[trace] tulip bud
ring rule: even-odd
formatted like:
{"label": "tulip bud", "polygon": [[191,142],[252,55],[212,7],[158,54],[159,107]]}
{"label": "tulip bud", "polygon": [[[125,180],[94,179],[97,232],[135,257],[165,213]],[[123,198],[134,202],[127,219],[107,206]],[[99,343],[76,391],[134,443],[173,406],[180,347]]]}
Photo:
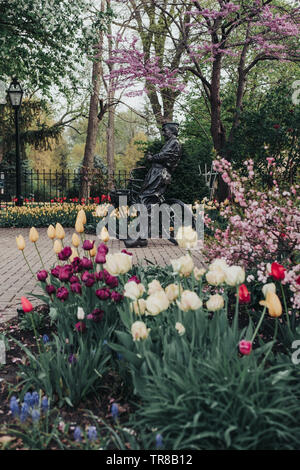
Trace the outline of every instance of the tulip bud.
{"label": "tulip bud", "polygon": [[84,226],[81,220],[79,219],[77,219],[75,225],[75,229],[77,233],[83,233],[84,231]]}
{"label": "tulip bud", "polygon": [[279,297],[274,292],[270,291],[268,291],[266,296],[266,300],[264,301],[259,301],[260,305],[266,306],[268,308],[268,312],[271,317],[278,317],[282,315],[282,306]]}
{"label": "tulip bud", "polygon": [[29,235],[29,239],[30,241],[35,243],[39,238],[39,235],[37,231],[33,226],[30,230]]}
{"label": "tulip bud", "polygon": [[77,220],[81,221],[84,226],[87,222],[85,211],[82,209],[78,212],[77,219]]}
{"label": "tulip bud", "polygon": [[79,255],[77,249],[73,247],[71,247],[72,253],[69,259],[70,259],[70,262],[73,262],[75,258],[77,258]]}
{"label": "tulip bud", "polygon": [[273,283],[268,283],[263,286],[262,291],[264,295],[264,297],[266,297],[268,292],[270,291],[271,292],[276,293],[276,285]]}
{"label": "tulip bud", "polygon": [[103,227],[100,233],[100,236],[99,236],[101,240],[105,243],[109,241],[110,237],[109,236],[108,230],[105,228],[107,227]]}
{"label": "tulip bud", "polygon": [[131,333],[134,341],[137,341],[144,340],[148,337],[150,330],[149,328],[148,330],[145,323],[140,321],[137,321],[133,323],[131,327]]}
{"label": "tulip bud", "polygon": [[251,353],[252,349],[252,343],[251,341],[243,340],[239,342],[239,350],[241,354],[245,355],[249,355]]}
{"label": "tulip bud", "polygon": [[91,257],[95,257],[95,256],[97,253],[97,249],[95,245],[94,245],[92,249],[91,249],[89,253]]}
{"label": "tulip bud", "polygon": [[52,226],[54,225],[49,225],[48,229],[47,230],[47,234],[49,238],[49,239],[53,240],[56,236],[56,232],[54,227]]}
{"label": "tulip bud", "polygon": [[53,247],[54,252],[57,254],[61,252],[63,248],[62,245],[61,241],[59,240],[55,240]]}
{"label": "tulip bud", "polygon": [[16,237],[16,241],[18,250],[23,251],[25,248],[25,241],[22,235],[18,235],[20,236]]}
{"label": "tulip bud", "polygon": [[72,245],[76,248],[80,245],[80,239],[76,233],[73,233],[71,241],[72,241]]}
{"label": "tulip bud", "polygon": [[85,313],[83,309],[84,308],[78,307],[77,314],[78,321],[79,320],[83,320],[85,317]]}
{"label": "tulip bud", "polygon": [[61,224],[59,223],[57,223],[55,229],[56,233],[56,237],[61,240],[65,238],[65,232]]}
{"label": "tulip bud", "polygon": [[30,301],[25,297],[21,297],[21,302],[23,311],[26,313],[28,313],[32,311],[33,309],[33,307]]}

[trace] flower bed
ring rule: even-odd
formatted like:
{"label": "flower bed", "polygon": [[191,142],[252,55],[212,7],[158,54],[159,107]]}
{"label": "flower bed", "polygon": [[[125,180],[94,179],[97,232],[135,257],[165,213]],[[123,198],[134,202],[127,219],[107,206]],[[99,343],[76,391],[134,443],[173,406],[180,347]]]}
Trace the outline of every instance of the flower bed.
{"label": "flower bed", "polygon": [[[110,253],[106,245],[109,237],[104,228],[101,234],[102,242],[97,246],[85,238],[82,228],[87,222],[86,212],[79,210],[75,226],[80,233],[72,238],[73,246],[63,246],[64,230],[60,224],[48,228],[48,236],[53,241],[57,260],[51,271],[42,270],[35,274],[45,294],[37,297],[48,306],[48,313],[44,315],[48,330],[44,333],[42,321],[38,323],[31,303],[23,297],[23,327],[30,328],[36,343],[29,345],[11,336],[10,343],[15,345],[23,358],[18,365],[18,381],[5,400],[10,414],[3,430],[8,448],[61,448],[202,449],[296,449],[300,438],[300,394],[298,385],[299,375],[294,341],[299,339],[299,314],[293,306],[291,291],[283,283],[289,275],[289,268],[272,260],[269,278],[253,294],[245,269],[221,258],[211,261],[207,268],[195,267],[189,252],[166,267],[153,266],[146,268],[132,265],[131,252]],[[181,229],[180,246],[190,248],[198,242],[189,229]],[[17,245],[30,266],[22,238],[18,236]],[[28,239],[38,247],[38,232],[32,228]],[[91,405],[96,399],[99,407],[97,412]],[[83,415],[78,411],[85,407],[91,410]],[[118,390],[113,384],[122,384]]]}

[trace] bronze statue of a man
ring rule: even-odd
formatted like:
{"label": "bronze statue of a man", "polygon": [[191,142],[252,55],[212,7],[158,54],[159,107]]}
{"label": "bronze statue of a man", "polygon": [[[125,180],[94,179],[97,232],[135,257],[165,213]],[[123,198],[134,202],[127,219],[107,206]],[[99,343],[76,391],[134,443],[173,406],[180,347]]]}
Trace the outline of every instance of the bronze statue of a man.
{"label": "bronze statue of a man", "polygon": [[[162,197],[171,181],[171,176],[178,164],[181,157],[181,146],[178,140],[178,136],[179,124],[171,122],[173,123],[165,123],[162,128],[162,131],[165,142],[160,152],[154,155],[148,154],[146,156],[148,161],[152,163],[151,167],[146,176],[139,194],[139,203],[147,206],[148,212],[151,210],[151,204],[157,204],[162,202]],[[134,240],[130,239],[124,240],[126,247],[145,246],[147,245],[147,240],[139,238],[140,239]]]}

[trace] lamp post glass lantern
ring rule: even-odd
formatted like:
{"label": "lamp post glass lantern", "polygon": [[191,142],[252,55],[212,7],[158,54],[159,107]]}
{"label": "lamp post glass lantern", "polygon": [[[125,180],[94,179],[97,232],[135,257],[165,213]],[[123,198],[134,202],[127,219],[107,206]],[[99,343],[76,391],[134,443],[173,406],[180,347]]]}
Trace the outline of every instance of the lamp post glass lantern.
{"label": "lamp post glass lantern", "polygon": [[7,92],[9,97],[9,101],[15,112],[15,134],[16,156],[16,205],[21,206],[23,203],[21,192],[21,171],[20,150],[19,127],[19,110],[21,106],[23,94],[23,90],[19,82],[14,78],[11,83]]}

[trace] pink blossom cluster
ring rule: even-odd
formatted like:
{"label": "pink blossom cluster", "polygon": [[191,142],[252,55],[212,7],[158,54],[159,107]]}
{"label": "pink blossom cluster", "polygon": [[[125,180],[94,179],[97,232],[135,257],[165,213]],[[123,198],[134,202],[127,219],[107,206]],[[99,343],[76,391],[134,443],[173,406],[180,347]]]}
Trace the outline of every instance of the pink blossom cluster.
{"label": "pink blossom cluster", "polygon": [[223,231],[207,215],[204,219],[204,223],[214,232],[214,241],[208,242],[205,253],[209,262],[217,257],[224,257],[229,264],[238,264],[249,270],[254,269],[260,282],[266,282],[268,277],[268,264],[284,257],[287,270],[286,281],[294,293],[293,300],[295,306],[300,302],[299,284],[295,281],[299,275],[300,265],[295,266],[294,256],[300,249],[300,211],[299,206],[300,198],[297,194],[300,187],[292,187],[290,191],[281,192],[276,184],[272,190],[265,192],[253,188],[253,181],[255,174],[253,161],[249,160],[245,164],[249,172],[248,178],[242,179],[232,168],[230,163],[224,159],[214,160],[214,167],[221,175],[230,188],[230,203],[221,205],[220,214],[228,223],[227,228]]}
{"label": "pink blossom cluster", "polygon": [[[126,88],[133,86],[139,81],[145,81],[150,83],[158,88],[168,88],[177,91],[184,91],[185,86],[178,76],[178,69],[171,70],[166,66],[161,65],[161,58],[154,55],[147,59],[144,53],[138,50],[138,38],[135,37],[130,43],[125,39],[122,40],[123,46],[114,49],[112,53],[113,58],[106,61],[117,66],[110,72],[110,78],[116,81],[115,89]],[[142,93],[147,90],[143,89],[138,91],[128,91],[125,96],[134,96]]]}

